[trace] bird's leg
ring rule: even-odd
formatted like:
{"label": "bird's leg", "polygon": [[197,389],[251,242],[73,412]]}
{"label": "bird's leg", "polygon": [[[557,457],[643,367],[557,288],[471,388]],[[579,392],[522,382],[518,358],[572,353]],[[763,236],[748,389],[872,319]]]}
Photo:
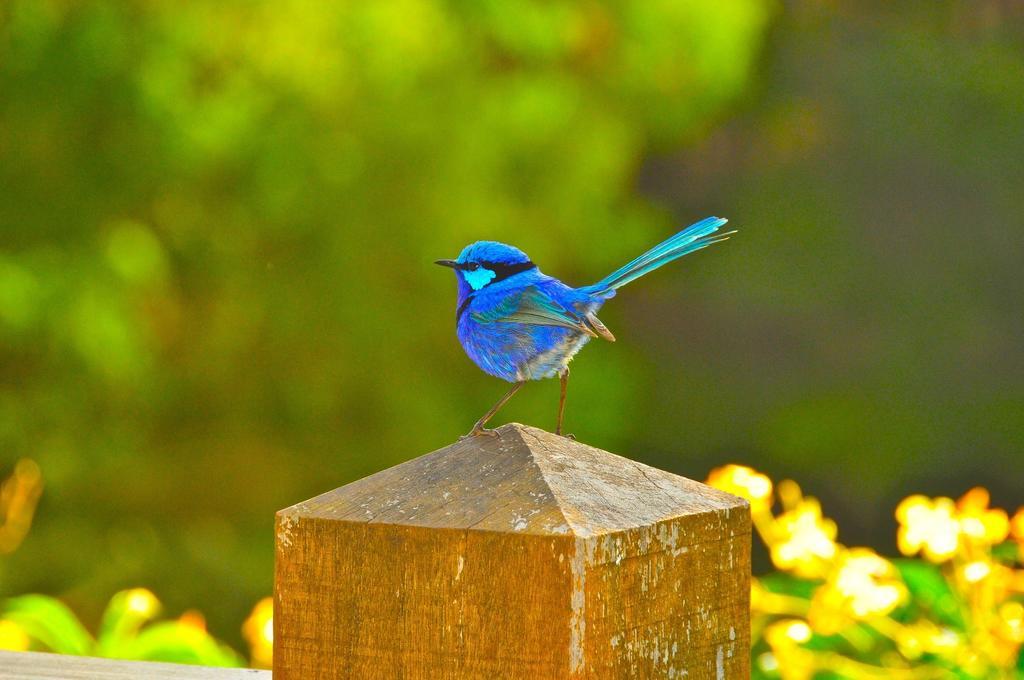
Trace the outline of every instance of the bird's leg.
{"label": "bird's leg", "polygon": [[495,436],[496,434],[494,430],[490,430],[484,429],[484,426],[500,409],[525,383],[525,381],[520,381],[515,383],[505,395],[487,412],[478,420],[471,430],[465,437],[482,435]]}
{"label": "bird's leg", "polygon": [[[561,386],[556,429],[556,434],[561,436],[564,416],[564,410],[567,391],[567,387],[569,375],[569,370],[567,366],[559,375],[560,379],[560,388]],[[565,435],[570,438],[575,439],[574,435]]]}

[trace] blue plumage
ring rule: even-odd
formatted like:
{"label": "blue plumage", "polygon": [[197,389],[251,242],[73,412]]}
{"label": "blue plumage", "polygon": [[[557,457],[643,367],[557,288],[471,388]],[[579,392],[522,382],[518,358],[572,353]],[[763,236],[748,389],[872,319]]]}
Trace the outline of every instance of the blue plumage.
{"label": "blue plumage", "polygon": [[492,241],[480,241],[467,246],[456,260],[440,260],[436,263],[455,269],[458,283],[457,335],[467,354],[485,372],[514,384],[505,397],[477,422],[470,434],[490,433],[482,427],[526,381],[560,376],[562,387],[556,432],[561,432],[569,361],[594,336],[614,342],[614,337],[596,315],[604,302],[614,296],[617,289],[678,258],[728,238],[730,233],[717,233],[728,220],[709,217],[687,228],[590,286],[573,288],[541,272],[524,252],[512,246]]}

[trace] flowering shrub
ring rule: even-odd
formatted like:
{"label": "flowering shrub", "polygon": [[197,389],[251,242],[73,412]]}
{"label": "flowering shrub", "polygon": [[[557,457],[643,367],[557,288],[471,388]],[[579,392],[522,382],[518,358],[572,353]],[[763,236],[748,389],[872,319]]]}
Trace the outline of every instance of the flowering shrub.
{"label": "flowering shrub", "polygon": [[[754,677],[799,680],[814,678],[1024,678],[1024,507],[1011,518],[1006,511],[989,507],[989,495],[983,488],[974,488],[957,500],[911,495],[896,507],[899,551],[909,559],[887,559],[869,548],[850,548],[838,543],[836,523],[823,516],[818,500],[804,496],[796,483],[786,480],[775,486],[769,478],[746,466],[728,465],[711,471],[707,484],[749,499],[754,528],[766,545],[777,572],[752,581]],[[777,515],[773,510],[776,500],[781,507]]]}

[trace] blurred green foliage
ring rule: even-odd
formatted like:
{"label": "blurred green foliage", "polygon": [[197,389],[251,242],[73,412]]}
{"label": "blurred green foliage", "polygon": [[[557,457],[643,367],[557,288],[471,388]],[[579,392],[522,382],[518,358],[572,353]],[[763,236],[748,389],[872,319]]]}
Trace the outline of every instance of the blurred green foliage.
{"label": "blurred green foliage", "polygon": [[[273,510],[451,441],[504,389],[469,365],[453,338],[454,282],[430,263],[481,237],[513,241],[567,280],[595,279],[678,227],[680,220],[635,192],[644,157],[701,138],[747,85],[773,7],[767,0],[593,2],[391,0],[367,3],[243,2],[137,3],[10,0],[0,13],[0,465],[24,456],[38,461],[49,484],[31,538],[4,565],[3,593],[60,592],[87,621],[97,621],[108,593],[140,581],[156,589],[173,609],[202,607],[218,634],[233,635],[249,606],[271,588]],[[598,371],[579,379],[571,412],[575,431],[612,449],[630,433],[621,405],[643,403],[644,387],[634,374],[642,354],[593,356]],[[555,411],[551,387],[536,387],[509,415],[544,425]],[[714,211],[706,205],[683,221]]]}
{"label": "blurred green foliage", "polygon": [[891,508],[911,492],[955,496],[974,483],[989,487],[997,504],[1011,508],[1021,504],[1024,451],[1024,280],[1024,203],[1019,192],[1024,176],[1024,5],[994,1],[828,3],[800,0],[788,4],[771,31],[769,56],[744,108],[691,146],[651,158],[642,175],[647,191],[688,215],[712,205],[742,231],[712,263],[687,262],[687,274],[657,278],[679,283],[645,298],[629,291],[633,327],[629,343],[647,342],[663,371],[650,384],[653,408],[638,448],[657,461],[678,458],[691,476],[726,460],[748,461],[778,477],[792,477],[830,504],[849,542],[893,552]]}
{"label": "blurred green foliage", "polygon": [[161,606],[155,597],[146,589],[133,589],[116,593],[103,612],[98,635],[94,638],[66,605],[55,598],[42,595],[23,595],[9,599],[0,606],[0,618],[17,626],[25,637],[28,648],[32,650],[113,658],[195,664],[207,666],[240,666],[245,664],[238,654],[206,633],[202,625],[185,620],[151,622]]}

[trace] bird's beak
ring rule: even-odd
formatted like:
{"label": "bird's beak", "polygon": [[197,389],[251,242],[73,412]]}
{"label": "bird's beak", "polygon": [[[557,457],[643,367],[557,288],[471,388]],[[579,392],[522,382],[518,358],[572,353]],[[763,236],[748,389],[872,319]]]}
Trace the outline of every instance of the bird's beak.
{"label": "bird's beak", "polygon": [[453,268],[457,268],[458,264],[455,260],[447,259],[435,260],[435,264],[447,267]]}

